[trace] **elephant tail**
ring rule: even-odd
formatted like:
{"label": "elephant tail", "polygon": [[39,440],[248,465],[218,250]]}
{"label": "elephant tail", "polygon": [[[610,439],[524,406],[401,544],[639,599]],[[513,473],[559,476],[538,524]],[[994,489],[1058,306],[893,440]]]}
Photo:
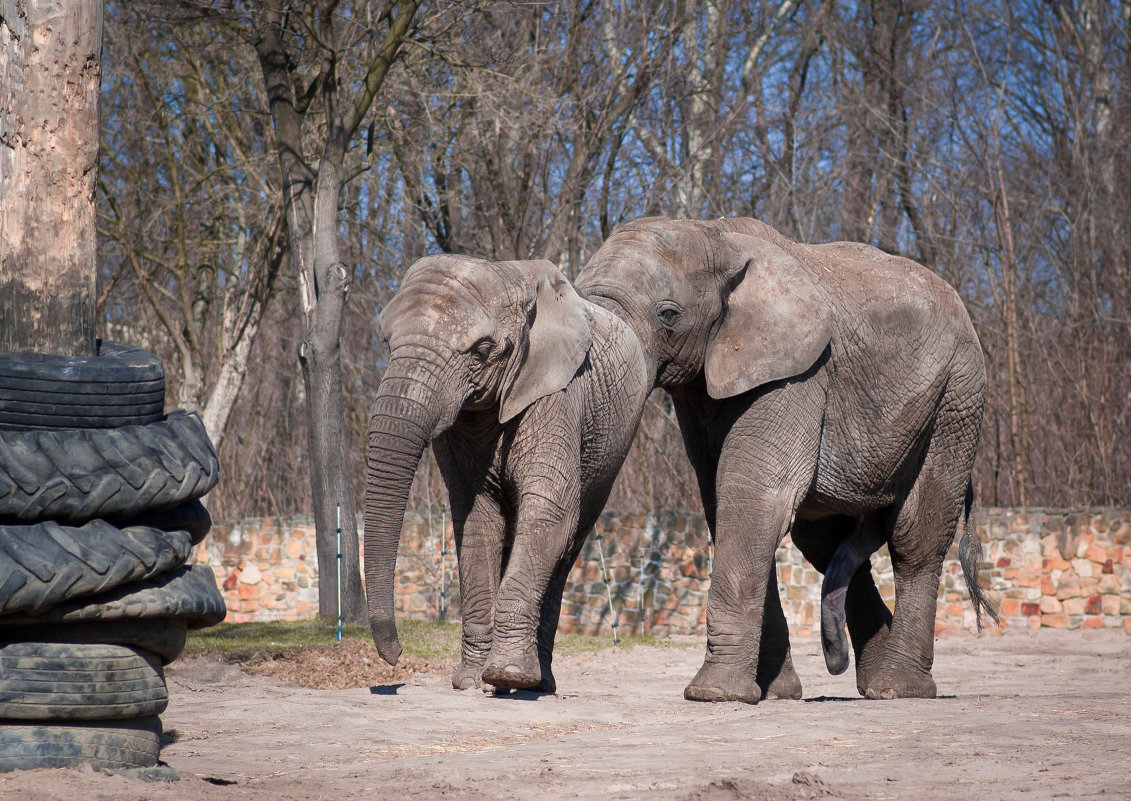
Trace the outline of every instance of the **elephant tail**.
{"label": "elephant tail", "polygon": [[985,593],[978,580],[978,565],[982,558],[982,545],[972,520],[972,510],[974,498],[973,484],[969,483],[966,491],[962,521],[963,532],[959,544],[959,557],[964,576],[976,615],[978,629],[981,631],[983,626],[982,617],[984,612],[995,624],[1000,623],[1000,613]]}

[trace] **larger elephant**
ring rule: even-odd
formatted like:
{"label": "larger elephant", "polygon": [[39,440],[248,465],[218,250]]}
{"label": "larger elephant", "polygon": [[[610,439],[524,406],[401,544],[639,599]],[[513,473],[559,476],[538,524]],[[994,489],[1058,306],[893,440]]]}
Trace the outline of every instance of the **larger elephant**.
{"label": "larger elephant", "polygon": [[394,665],[400,654],[393,610],[393,575],[404,510],[415,470],[430,440],[449,493],[459,568],[463,620],[461,660],[452,681],[459,690],[486,683],[497,687],[554,689],[551,658],[565,580],[626,456],[652,385],[643,352],[632,331],[611,312],[582,300],[559,271],[547,261],[493,261],[455,256],[430,256],[413,264],[380,321],[391,352],[374,404],[369,428],[364,564],[371,631],[381,657]]}
{"label": "larger elephant", "polygon": [[[632,222],[615,231],[581,271],[576,286],[587,298],[616,312],[631,326],[656,366],[655,383],[670,392],[716,542],[715,569],[708,599],[706,657],[684,694],[691,700],[758,700],[757,675],[766,640],[779,663],[788,639],[774,577],[774,551],[786,534],[823,573],[822,640],[829,669],[840,673],[848,664],[845,622],[855,651],[858,690],[867,697],[934,697],[933,646],[936,599],[943,558],[960,524],[968,523],[971,473],[984,405],[986,375],[979,341],[957,292],[929,270],[912,261],[855,243],[800,245],[753,218],[698,221],[652,218]],[[885,542],[890,550],[897,584],[894,614],[883,604],[870,573],[870,554]],[[977,609],[990,609],[971,574],[980,545],[963,536],[963,565]]]}

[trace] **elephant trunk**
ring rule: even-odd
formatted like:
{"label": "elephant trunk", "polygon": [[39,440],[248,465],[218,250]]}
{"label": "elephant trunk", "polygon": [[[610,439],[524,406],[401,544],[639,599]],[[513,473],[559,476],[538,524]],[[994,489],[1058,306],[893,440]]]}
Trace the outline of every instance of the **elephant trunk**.
{"label": "elephant trunk", "polygon": [[393,586],[396,558],[407,500],[418,464],[425,448],[440,426],[445,411],[436,387],[436,375],[421,375],[424,371],[391,361],[377,394],[368,430],[366,490],[364,530],[364,569],[367,605],[371,632],[380,656],[392,666],[398,661],[401,651],[395,623]]}

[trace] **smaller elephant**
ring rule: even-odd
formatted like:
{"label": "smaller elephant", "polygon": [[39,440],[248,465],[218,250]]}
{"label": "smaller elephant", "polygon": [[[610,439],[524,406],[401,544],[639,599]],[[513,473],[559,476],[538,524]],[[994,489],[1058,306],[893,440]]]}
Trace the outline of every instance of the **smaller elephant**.
{"label": "smaller elephant", "polygon": [[457,690],[480,686],[555,691],[551,659],[565,581],[585,539],[601,511],[630,446],[653,382],[639,342],[626,324],[609,311],[583,300],[554,265],[546,261],[495,261],[445,255],[424,257],[411,267],[380,321],[391,351],[369,423],[364,560],[370,627],[380,655],[394,665],[401,651],[393,616],[393,574],[407,496],[425,446],[431,441],[449,494],[459,567],[463,618],[461,661],[452,679]]}

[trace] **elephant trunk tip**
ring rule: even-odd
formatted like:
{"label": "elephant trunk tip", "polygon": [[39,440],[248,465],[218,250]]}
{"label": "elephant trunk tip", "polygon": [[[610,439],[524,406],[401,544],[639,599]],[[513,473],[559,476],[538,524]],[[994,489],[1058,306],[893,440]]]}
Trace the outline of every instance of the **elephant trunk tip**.
{"label": "elephant trunk tip", "polygon": [[370,628],[374,643],[382,659],[391,666],[395,666],[398,662],[402,651],[394,620],[386,618],[379,619],[370,617]]}

